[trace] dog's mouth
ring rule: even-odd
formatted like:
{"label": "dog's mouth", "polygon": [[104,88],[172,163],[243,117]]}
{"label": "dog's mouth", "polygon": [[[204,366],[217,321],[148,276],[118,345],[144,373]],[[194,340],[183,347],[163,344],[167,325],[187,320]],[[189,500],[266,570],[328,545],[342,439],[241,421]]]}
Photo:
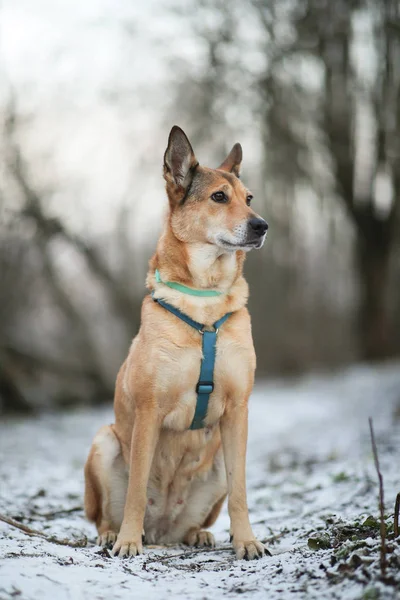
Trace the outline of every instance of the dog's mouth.
{"label": "dog's mouth", "polygon": [[253,249],[260,249],[265,241],[266,234],[260,238],[248,240],[237,242],[231,242],[225,239],[221,238],[218,241],[218,245],[226,249],[229,249],[233,251],[240,250],[249,251]]}

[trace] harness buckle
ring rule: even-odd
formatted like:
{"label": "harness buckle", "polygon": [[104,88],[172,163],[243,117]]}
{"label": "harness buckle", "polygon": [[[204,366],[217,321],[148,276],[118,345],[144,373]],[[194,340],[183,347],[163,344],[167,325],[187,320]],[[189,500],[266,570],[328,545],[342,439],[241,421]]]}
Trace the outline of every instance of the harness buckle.
{"label": "harness buckle", "polygon": [[214,388],[214,383],[212,382],[198,382],[196,388],[196,393],[205,394],[210,394],[213,392]]}

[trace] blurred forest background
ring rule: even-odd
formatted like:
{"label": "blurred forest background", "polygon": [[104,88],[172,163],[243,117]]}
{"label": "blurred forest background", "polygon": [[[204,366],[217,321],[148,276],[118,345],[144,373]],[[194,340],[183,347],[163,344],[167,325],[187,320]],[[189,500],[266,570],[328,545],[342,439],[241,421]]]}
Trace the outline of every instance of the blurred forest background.
{"label": "blurred forest background", "polygon": [[150,0],[145,3],[123,0],[3,0],[0,6],[1,166],[0,199],[0,411],[98,403],[112,398],[116,372],[138,327],[148,260],[154,250],[166,205],[161,173],[162,159],[171,125],[178,124],[186,131],[202,164],[217,166],[236,140],[244,147],[243,179],[254,193],[254,207],[271,225],[264,249],[249,254],[245,268],[251,291],[250,307],[258,361],[258,376],[295,374],[314,369],[336,368],[354,361],[377,361],[400,355],[400,8],[399,0]]}

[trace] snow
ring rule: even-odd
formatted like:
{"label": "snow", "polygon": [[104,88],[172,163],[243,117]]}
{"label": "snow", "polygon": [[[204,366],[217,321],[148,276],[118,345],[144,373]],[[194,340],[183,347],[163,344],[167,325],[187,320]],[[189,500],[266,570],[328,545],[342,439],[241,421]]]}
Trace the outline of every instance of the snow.
{"label": "snow", "polygon": [[0,600],[12,598],[54,600],[80,599],[177,598],[196,600],[242,597],[255,599],[318,598],[399,598],[400,544],[389,540],[391,565],[386,583],[379,578],[379,532],[364,527],[362,537],[342,534],[357,529],[370,514],[378,519],[377,482],[369,439],[368,417],[372,415],[384,481],[387,523],[392,522],[395,498],[400,489],[398,458],[400,449],[399,415],[400,397],[400,364],[392,364],[377,368],[358,367],[334,375],[305,378],[290,382],[280,381],[258,383],[251,399],[247,473],[250,516],[256,535],[267,544],[273,556],[251,562],[235,560],[228,542],[229,519],[225,508],[213,529],[217,542],[216,550],[193,550],[185,547],[147,548],[143,556],[127,560],[114,559],[94,545],[95,527],[84,520],[82,508],[83,466],[93,436],[99,426],[113,420],[110,407],[46,415],[27,420],[6,419],[0,426],[0,513],[21,520],[29,526],[61,539],[89,539],[84,548],[57,545],[0,523]]}

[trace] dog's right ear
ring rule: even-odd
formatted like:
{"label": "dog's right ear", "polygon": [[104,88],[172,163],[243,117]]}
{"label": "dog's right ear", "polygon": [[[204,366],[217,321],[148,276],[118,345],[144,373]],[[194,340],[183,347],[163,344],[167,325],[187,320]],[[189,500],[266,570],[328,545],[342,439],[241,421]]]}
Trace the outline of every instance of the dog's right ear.
{"label": "dog's right ear", "polygon": [[191,145],[186,135],[181,128],[177,126],[173,126],[169,135],[168,145],[164,155],[164,177],[167,182],[171,182],[181,187],[186,190],[191,183],[195,169],[198,164]]}

